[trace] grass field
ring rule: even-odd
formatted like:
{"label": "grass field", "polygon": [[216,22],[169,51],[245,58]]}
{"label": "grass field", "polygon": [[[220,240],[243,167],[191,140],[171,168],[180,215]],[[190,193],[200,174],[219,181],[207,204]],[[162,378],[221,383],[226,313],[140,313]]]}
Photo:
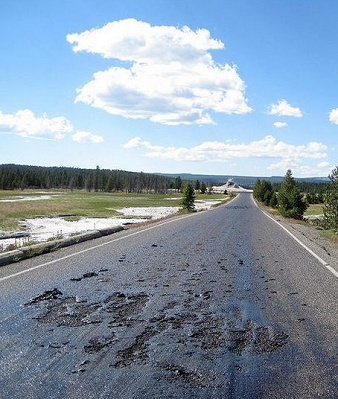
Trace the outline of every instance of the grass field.
{"label": "grass field", "polygon": [[[0,191],[0,231],[14,231],[19,229],[19,220],[41,216],[48,217],[66,217],[70,218],[85,217],[116,217],[119,213],[115,210],[125,207],[158,207],[156,206],[175,207],[180,206],[182,195],[178,193],[162,194],[116,193],[102,193],[79,191],[42,191],[35,190],[13,191]],[[217,195],[200,194],[196,196],[196,200],[227,200],[223,194]],[[17,198],[18,197],[30,198],[39,196],[50,196],[50,199],[45,199],[8,202],[3,201]]]}
{"label": "grass field", "polygon": [[322,215],[323,213],[323,204],[310,204],[307,210],[305,211],[304,216],[317,215]]}

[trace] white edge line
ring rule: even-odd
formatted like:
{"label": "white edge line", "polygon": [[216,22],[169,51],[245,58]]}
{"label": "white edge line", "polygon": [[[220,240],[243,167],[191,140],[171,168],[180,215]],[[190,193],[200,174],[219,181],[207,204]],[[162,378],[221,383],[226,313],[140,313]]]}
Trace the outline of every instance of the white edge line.
{"label": "white edge line", "polygon": [[[173,220],[166,221],[144,229],[129,234],[125,236],[113,239],[104,243],[99,244],[71,254],[39,265],[32,267],[10,275],[0,278],[0,282],[29,272],[43,267],[49,265],[68,259],[73,257],[93,250],[110,244],[142,233],[148,231],[166,224],[172,223],[178,219],[171,219]],[[180,218],[182,219],[193,216],[193,214],[187,215]]]}
{"label": "white edge line", "polygon": [[337,278],[338,278],[338,272],[324,260],[319,256],[315,253],[307,246],[293,234],[279,222],[272,217],[260,208],[258,206],[254,199],[253,199],[256,206],[261,210],[263,214],[269,218],[274,222],[277,224],[286,232],[300,245],[315,258],[326,268]]}
{"label": "white edge line", "polygon": [[[175,218],[149,227],[129,234],[125,236],[113,239],[107,242],[93,246],[91,247],[60,258],[38,265],[21,271],[4,277],[0,278],[0,282],[7,280],[12,278],[29,272],[55,263],[71,258],[80,254],[88,252],[93,250],[110,244],[130,237],[136,235],[140,234],[158,227],[175,222],[179,220],[194,216],[197,214],[193,213],[185,216],[182,216],[178,219]],[[234,198],[224,204],[226,206],[236,198],[236,195]],[[218,208],[212,208],[208,211],[211,211]]]}

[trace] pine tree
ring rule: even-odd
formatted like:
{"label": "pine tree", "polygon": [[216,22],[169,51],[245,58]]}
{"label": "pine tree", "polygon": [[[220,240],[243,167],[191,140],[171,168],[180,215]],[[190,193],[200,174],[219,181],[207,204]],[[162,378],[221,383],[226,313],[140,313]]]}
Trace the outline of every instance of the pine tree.
{"label": "pine tree", "polygon": [[323,227],[327,229],[334,229],[337,234],[338,232],[338,165],[331,173],[329,176],[330,182],[326,192],[323,211],[324,211],[324,218],[323,222],[324,226]]}
{"label": "pine tree", "polygon": [[195,207],[194,203],[195,201],[195,192],[193,187],[191,183],[187,182],[189,183],[186,183],[183,189],[183,193],[182,204],[183,208],[189,211],[194,211]]}
{"label": "pine tree", "polygon": [[181,191],[182,184],[182,180],[180,176],[179,176],[175,178],[174,188],[179,192]]}
{"label": "pine tree", "polygon": [[94,188],[95,192],[98,192],[100,187],[100,170],[99,166],[97,166],[95,171],[94,174],[94,179],[93,177],[94,183]]}
{"label": "pine tree", "polygon": [[302,219],[304,213],[308,206],[308,204],[299,190],[296,186],[296,183],[293,177],[290,168],[286,173],[286,174],[280,188],[278,192],[278,206],[280,212],[283,216],[298,219]]}

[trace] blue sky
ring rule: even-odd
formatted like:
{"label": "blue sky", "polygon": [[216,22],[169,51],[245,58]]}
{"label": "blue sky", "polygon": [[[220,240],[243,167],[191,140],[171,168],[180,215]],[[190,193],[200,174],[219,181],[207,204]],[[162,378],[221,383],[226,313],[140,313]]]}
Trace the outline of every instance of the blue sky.
{"label": "blue sky", "polygon": [[338,55],[336,46],[338,37],[338,2],[334,0],[141,0],[66,0],[8,0],[0,2],[0,141],[0,163],[11,163],[48,166],[119,169],[131,171],[261,176],[283,175],[290,167],[295,177],[326,176],[338,163]]}

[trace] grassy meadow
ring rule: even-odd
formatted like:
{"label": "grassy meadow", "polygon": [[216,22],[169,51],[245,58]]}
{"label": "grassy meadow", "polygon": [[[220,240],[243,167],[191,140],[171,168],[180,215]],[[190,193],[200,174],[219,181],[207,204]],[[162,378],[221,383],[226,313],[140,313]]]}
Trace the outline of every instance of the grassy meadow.
{"label": "grassy meadow", "polygon": [[310,204],[306,211],[305,210],[304,216],[318,215],[322,215],[323,213],[323,204]]}
{"label": "grassy meadow", "polygon": [[[168,207],[175,206],[180,206],[182,195],[178,193],[162,194],[118,193],[108,193],[64,190],[66,191],[43,191],[35,190],[13,191],[0,191],[0,226],[0,231],[14,231],[19,229],[18,221],[28,218],[32,218],[41,216],[46,217],[62,217],[71,219],[75,219],[81,217],[115,217],[120,214],[115,210],[125,207],[152,207],[163,206]],[[5,202],[1,200],[8,200],[17,197],[41,196],[43,195],[50,195],[51,199],[43,199],[27,201]],[[225,200],[228,198],[221,194],[217,195],[200,194],[196,196],[196,200]]]}

